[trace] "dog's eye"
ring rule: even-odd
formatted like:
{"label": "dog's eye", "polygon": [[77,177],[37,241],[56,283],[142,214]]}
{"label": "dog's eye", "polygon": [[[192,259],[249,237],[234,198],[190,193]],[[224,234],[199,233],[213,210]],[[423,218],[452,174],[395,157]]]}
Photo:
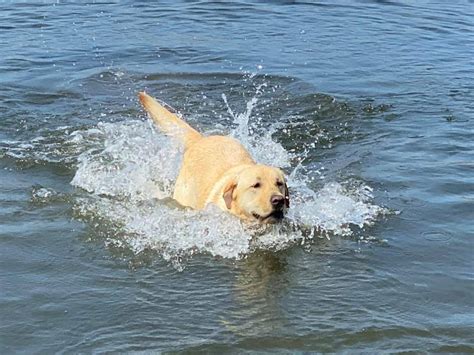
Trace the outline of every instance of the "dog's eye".
{"label": "dog's eye", "polygon": [[262,185],[260,184],[262,183],[258,182],[253,185],[251,186],[254,188],[258,188]]}
{"label": "dog's eye", "polygon": [[283,182],[279,181],[277,181],[276,184],[279,188],[280,187],[284,185]]}

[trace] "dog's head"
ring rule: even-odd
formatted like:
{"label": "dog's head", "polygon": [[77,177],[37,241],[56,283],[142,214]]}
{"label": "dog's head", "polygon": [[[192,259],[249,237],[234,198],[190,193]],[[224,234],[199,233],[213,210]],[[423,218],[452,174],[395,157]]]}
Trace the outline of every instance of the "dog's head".
{"label": "dog's head", "polygon": [[289,197],[288,190],[284,174],[280,169],[263,165],[254,165],[246,168],[226,185],[223,192],[223,198],[228,209],[234,214],[245,220],[254,221],[262,223],[276,223],[282,220],[287,208],[289,208]]}

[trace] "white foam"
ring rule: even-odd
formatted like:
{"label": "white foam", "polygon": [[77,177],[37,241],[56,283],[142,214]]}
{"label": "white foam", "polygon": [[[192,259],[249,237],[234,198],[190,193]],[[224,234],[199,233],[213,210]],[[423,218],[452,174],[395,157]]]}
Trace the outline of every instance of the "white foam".
{"label": "white foam", "polygon": [[101,136],[100,146],[95,146],[80,155],[78,159],[78,168],[71,184],[94,194],[128,198],[132,200],[142,200],[156,197],[163,198],[170,195],[174,181],[177,175],[181,154],[180,146],[168,138],[156,133],[155,129],[147,122],[134,121],[123,123],[100,123],[96,128],[83,132],[73,132],[70,139],[75,141],[87,139],[91,136]]}
{"label": "white foam", "polygon": [[[296,242],[303,242],[317,235],[351,234],[351,224],[361,227],[371,224],[384,209],[371,203],[372,198],[370,188],[363,185],[351,189],[335,182],[329,182],[316,192],[309,187],[310,177],[303,174],[303,169],[295,168],[288,178],[292,201],[287,220],[281,225],[253,229],[245,226],[234,217],[212,206],[204,211],[194,211],[181,208],[170,200],[182,153],[177,144],[156,131],[149,122],[134,121],[117,123],[99,123],[96,128],[70,133],[71,141],[91,146],[79,156],[77,171],[71,183],[87,191],[89,197],[78,199],[77,210],[83,216],[93,215],[109,220],[123,232],[121,239],[114,237],[107,242],[125,244],[136,254],[148,249],[156,250],[167,260],[180,260],[196,253],[204,253],[227,258],[241,258],[256,249],[276,250],[285,248]],[[230,134],[241,140],[259,162],[289,168],[292,157],[279,143],[272,140],[272,126],[263,137],[255,132],[250,121],[253,109],[258,99],[254,98],[248,102],[245,113],[235,114],[229,107],[229,113],[238,127]]]}
{"label": "white foam", "polygon": [[296,220],[299,224],[307,226],[315,226],[322,232],[333,234],[346,235],[352,234],[350,227],[351,225],[361,227],[372,224],[378,215],[386,212],[384,209],[368,201],[368,195],[369,187],[364,185],[360,186],[357,190],[350,191],[339,183],[331,182],[324,185],[321,189],[314,193],[303,193],[299,195],[300,203],[293,208],[289,210],[289,218]]}

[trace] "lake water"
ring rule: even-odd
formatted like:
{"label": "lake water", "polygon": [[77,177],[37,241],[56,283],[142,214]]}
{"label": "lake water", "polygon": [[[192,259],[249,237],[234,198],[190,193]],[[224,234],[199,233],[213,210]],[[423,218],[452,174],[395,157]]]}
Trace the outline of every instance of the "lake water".
{"label": "lake water", "polygon": [[[0,353],[173,352],[299,352],[474,351],[474,60],[473,1],[333,1],[281,1],[270,2],[170,1],[153,4],[143,1],[99,2],[0,2]],[[175,107],[194,126],[207,133],[230,134],[240,139],[258,161],[282,167],[288,175],[292,209],[283,225],[264,230],[252,230],[212,207],[202,212],[183,210],[169,198],[180,163],[180,146],[153,129],[138,103],[137,92],[143,90]]]}

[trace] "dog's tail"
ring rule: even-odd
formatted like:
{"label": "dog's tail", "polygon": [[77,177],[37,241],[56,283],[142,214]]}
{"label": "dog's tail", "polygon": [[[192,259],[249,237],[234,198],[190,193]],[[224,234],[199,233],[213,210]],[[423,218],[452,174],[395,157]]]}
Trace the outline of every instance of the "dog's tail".
{"label": "dog's tail", "polygon": [[166,109],[153,98],[144,92],[139,92],[139,100],[157,126],[166,134],[175,137],[184,143],[186,149],[194,142],[203,136],[175,114]]}

